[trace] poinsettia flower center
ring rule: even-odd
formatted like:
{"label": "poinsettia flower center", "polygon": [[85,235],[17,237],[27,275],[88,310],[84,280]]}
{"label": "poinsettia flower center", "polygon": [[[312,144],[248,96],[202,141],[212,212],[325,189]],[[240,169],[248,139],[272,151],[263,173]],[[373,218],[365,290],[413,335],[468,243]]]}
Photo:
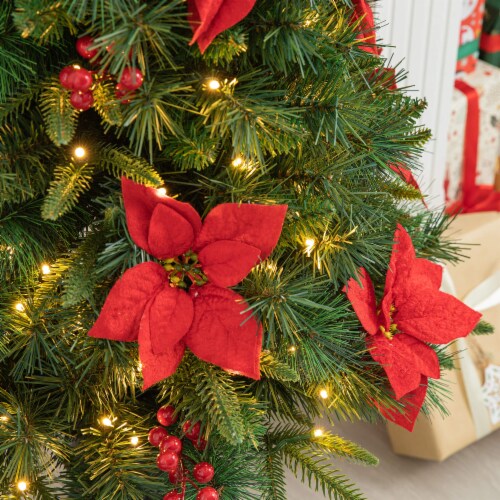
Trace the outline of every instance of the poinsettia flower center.
{"label": "poinsettia flower center", "polygon": [[189,289],[192,285],[201,286],[205,285],[208,281],[207,276],[203,273],[201,263],[199,262],[198,255],[190,250],[189,251],[175,258],[172,258],[162,261],[162,265],[167,272],[169,281],[171,287],[176,287],[185,289]]}
{"label": "poinsettia flower center", "polygon": [[393,323],[391,323],[389,330],[386,330],[384,326],[380,325],[379,329],[384,336],[389,340],[393,340],[394,334],[399,333],[398,331],[397,324]]}
{"label": "poinsettia flower center", "polygon": [[379,325],[379,329],[382,334],[389,340],[392,340],[395,334],[399,333],[397,324],[393,322],[393,316],[396,311],[396,307],[392,304],[389,309],[389,313],[390,323],[389,329],[386,329],[383,325]]}

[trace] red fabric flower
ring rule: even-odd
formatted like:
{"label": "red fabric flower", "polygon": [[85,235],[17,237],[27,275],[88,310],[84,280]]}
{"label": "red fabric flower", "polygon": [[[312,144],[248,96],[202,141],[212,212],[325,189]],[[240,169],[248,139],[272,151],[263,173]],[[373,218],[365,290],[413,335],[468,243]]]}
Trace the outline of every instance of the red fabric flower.
{"label": "red fabric flower", "polygon": [[376,35],[374,17],[372,9],[366,0],[353,0],[354,8],[354,20],[362,19],[360,26],[362,31],[357,38],[364,41],[367,45],[363,46],[362,50],[379,56],[382,48],[376,47]]}
{"label": "red fabric flower", "polygon": [[255,4],[256,0],[188,0],[188,8],[190,15],[189,20],[194,33],[190,45],[197,43],[202,54],[218,34],[231,27],[246,17]]}
{"label": "red fabric flower", "polygon": [[344,290],[368,336],[366,340],[371,356],[384,368],[397,400],[411,401],[412,409],[404,413],[385,411],[386,417],[411,431],[425,396],[428,377],[440,378],[439,362],[436,353],[428,344],[446,344],[458,338],[468,335],[482,316],[454,297],[439,290],[442,277],[442,267],[427,260],[416,257],[411,238],[402,226],[398,224],[388,272],[386,276],[384,295],[378,310],[373,285],[364,268],[360,270],[360,284],[351,278]]}
{"label": "red fabric flower", "polygon": [[[138,341],[145,388],[173,374],[176,370],[187,347],[199,358],[228,370],[256,379],[260,378],[259,365],[262,335],[261,325],[248,309],[248,305],[240,295],[226,288],[238,284],[259,261],[269,256],[279,239],[287,207],[250,204],[223,204],[216,207],[209,213],[203,222],[192,206],[159,194],[155,190],[122,178],[122,189],[129,232],[135,243],[163,263],[146,262],[127,270],[110,291],[97,321],[89,332],[90,336],[121,341]],[[184,284],[186,277],[191,285],[188,291]]]}

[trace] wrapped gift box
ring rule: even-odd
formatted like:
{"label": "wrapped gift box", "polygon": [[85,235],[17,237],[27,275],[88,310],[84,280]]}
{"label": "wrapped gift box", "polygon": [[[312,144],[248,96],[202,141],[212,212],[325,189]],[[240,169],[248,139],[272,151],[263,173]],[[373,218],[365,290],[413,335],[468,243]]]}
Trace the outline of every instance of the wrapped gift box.
{"label": "wrapped gift box", "polygon": [[500,0],[486,0],[486,10],[484,18],[483,29],[480,45],[480,58],[492,64],[500,67]]}
{"label": "wrapped gift box", "polygon": [[[474,112],[473,93],[455,88],[452,103],[452,114],[448,138],[448,148],[446,166],[446,181],[445,188],[447,201],[449,205],[464,199],[464,187],[471,191],[479,191],[487,189],[494,189],[497,169],[500,144],[500,69],[482,61],[478,61],[475,71],[464,76],[462,81],[457,81],[457,85],[461,83],[477,93],[479,104],[478,127],[468,127],[474,120]],[[480,205],[474,201],[467,207],[461,206],[457,208],[467,211],[474,211],[473,204]],[[496,209],[491,204],[485,209],[489,210]],[[474,157],[472,163],[470,157],[471,153]],[[472,192],[473,199],[477,193]]]}
{"label": "wrapped gift box", "polygon": [[484,14],[485,4],[485,0],[463,0],[462,12],[457,69],[457,73],[469,73],[474,71],[479,54],[480,39]]}
{"label": "wrapped gift box", "polygon": [[[456,363],[461,369],[445,372],[443,378],[447,381],[451,399],[445,403],[450,414],[446,418],[436,412],[430,418],[420,415],[412,433],[392,424],[387,427],[393,450],[398,454],[429,460],[441,461],[500,427],[500,304],[483,311],[483,319],[496,327],[496,333],[492,335],[474,337],[460,340],[453,350],[469,347],[459,354]],[[486,282],[492,292],[484,294],[490,298],[498,297],[500,282],[500,261],[498,249],[498,237],[500,233],[500,215],[496,212],[488,212],[461,215],[454,220],[450,230],[451,238],[472,245],[469,259],[455,266],[448,266],[449,277],[453,280],[456,295],[461,299],[471,296],[470,292]],[[485,401],[485,368],[488,364],[489,380],[492,372],[498,374],[498,383],[487,401],[496,401],[496,413],[490,410]],[[476,295],[475,300],[483,300]],[[484,305],[477,308],[488,307]]]}

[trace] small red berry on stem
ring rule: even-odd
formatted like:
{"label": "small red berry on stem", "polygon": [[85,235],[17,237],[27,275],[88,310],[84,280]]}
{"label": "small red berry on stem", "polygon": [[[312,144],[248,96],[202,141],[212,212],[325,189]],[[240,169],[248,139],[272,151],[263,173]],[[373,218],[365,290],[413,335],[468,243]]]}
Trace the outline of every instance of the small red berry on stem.
{"label": "small red berry on stem", "polygon": [[94,39],[87,35],[86,35],[79,38],[76,43],[76,50],[83,58],[87,59],[91,59],[97,54],[98,50],[94,49],[90,50],[88,47],[94,43]]}
{"label": "small red berry on stem", "polygon": [[172,451],[178,455],[182,450],[182,444],[181,440],[177,437],[172,435],[169,435],[162,439],[160,446],[160,452],[162,453],[168,451]]}
{"label": "small red berry on stem", "polygon": [[179,456],[175,453],[171,451],[166,451],[168,452],[160,453],[157,457],[157,465],[159,469],[168,472],[173,471],[177,468],[179,461]]}
{"label": "small red berry on stem", "polygon": [[150,430],[148,435],[148,439],[151,445],[156,446],[160,446],[161,443],[164,438],[168,436],[167,432],[164,428],[160,427],[155,427]]}
{"label": "small red berry on stem", "polygon": [[92,93],[88,91],[86,92],[81,92],[74,90],[71,94],[70,98],[70,102],[72,106],[80,110],[80,111],[84,111],[89,110],[93,103],[93,97]]}
{"label": "small red berry on stem", "polygon": [[88,91],[92,85],[93,81],[92,74],[87,70],[83,68],[73,68],[72,73],[68,77],[67,82],[71,89],[83,92]]}
{"label": "small red berry on stem", "polygon": [[207,444],[207,440],[202,437],[199,440],[195,441],[193,441],[193,444],[198,451],[204,451],[206,448]]}
{"label": "small red berry on stem", "polygon": [[192,426],[191,421],[188,420],[183,424],[182,429],[185,435],[185,437],[192,441],[197,441],[199,437],[200,433],[201,426],[200,422],[198,422],[193,425]]}
{"label": "small red berry on stem", "polygon": [[71,85],[70,87],[69,79],[73,72],[77,69],[72,66],[66,66],[60,71],[59,76],[59,80],[62,86],[67,89],[72,89]]}
{"label": "small red berry on stem", "polygon": [[168,474],[170,483],[175,485],[181,482],[182,476],[181,471],[178,469],[174,470],[176,471],[170,471]]}
{"label": "small red berry on stem", "polygon": [[134,68],[126,67],[123,71],[119,83],[125,88],[129,90],[135,90],[139,88],[142,84],[144,79],[142,72],[138,68]]}
{"label": "small red berry on stem", "polygon": [[125,89],[122,85],[118,83],[115,88],[115,94],[118,99],[120,99],[122,104],[129,104],[130,102],[130,98],[134,97],[134,92],[128,89]]}
{"label": "small red berry on stem", "polygon": [[194,466],[193,473],[194,478],[200,483],[208,483],[213,479],[214,475],[214,467],[210,463],[206,462],[200,462]]}
{"label": "small red berry on stem", "polygon": [[[178,416],[174,415],[176,409],[172,405],[168,405],[160,408],[157,413],[157,419],[159,423],[167,427],[172,425],[176,423],[178,419]],[[117,90],[120,85],[118,83]]]}
{"label": "small red berry on stem", "polygon": [[163,498],[163,500],[182,500],[182,496],[181,493],[176,492],[178,491],[173,490],[166,494]]}
{"label": "small red berry on stem", "polygon": [[196,500],[218,500],[219,496],[218,491],[211,487],[205,487],[201,489],[200,489],[196,497]]}

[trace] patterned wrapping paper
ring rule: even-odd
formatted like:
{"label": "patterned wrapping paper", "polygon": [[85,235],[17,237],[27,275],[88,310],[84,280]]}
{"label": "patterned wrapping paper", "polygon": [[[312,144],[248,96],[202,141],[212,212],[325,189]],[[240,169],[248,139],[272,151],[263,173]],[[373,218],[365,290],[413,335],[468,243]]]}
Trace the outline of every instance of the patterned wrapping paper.
{"label": "patterned wrapping paper", "polygon": [[484,60],[499,67],[500,67],[500,0],[486,0],[486,9],[483,26],[483,32],[481,37],[480,50],[480,57]]}
{"label": "patterned wrapping paper", "polygon": [[485,0],[462,0],[462,18],[460,34],[458,57],[456,70],[458,74],[466,73],[470,73],[474,71],[479,55],[479,51],[480,39],[485,8]]}
{"label": "patterned wrapping paper", "polygon": [[[463,80],[477,90],[479,94],[480,110],[480,131],[479,136],[476,184],[493,186],[495,182],[495,175],[497,168],[500,144],[500,69],[490,65],[482,61],[478,61],[476,69],[473,73],[464,75]],[[446,201],[460,200],[463,175],[465,134],[468,105],[467,97],[455,88],[452,103],[452,114],[448,137],[448,149],[446,165]]]}
{"label": "patterned wrapping paper", "polygon": [[[438,411],[433,410],[429,419],[424,415],[419,415],[413,433],[393,424],[387,426],[392,449],[396,454],[434,461],[442,461],[479,439],[474,419],[474,414],[468,397],[463,375],[463,365],[456,358],[455,365],[462,368],[444,372],[442,378],[447,382],[450,393],[445,403],[449,416],[442,416]],[[498,236],[500,232],[500,214],[495,211],[460,215],[453,221],[447,234],[450,239],[470,245],[469,258],[456,265],[448,265],[447,269],[455,285],[457,295],[461,300],[482,282],[500,271],[500,261],[498,257]],[[479,384],[483,384],[478,395],[481,400],[488,393],[490,401],[482,404],[488,409],[495,402],[495,411],[487,410],[487,432],[483,433],[482,437],[500,428],[500,386],[489,381],[500,369],[500,304],[483,311],[483,319],[495,327],[496,333],[466,339],[466,345],[473,363],[473,375],[479,378]],[[450,350],[455,353],[458,347],[454,346]],[[462,360],[464,355],[458,355]]]}

